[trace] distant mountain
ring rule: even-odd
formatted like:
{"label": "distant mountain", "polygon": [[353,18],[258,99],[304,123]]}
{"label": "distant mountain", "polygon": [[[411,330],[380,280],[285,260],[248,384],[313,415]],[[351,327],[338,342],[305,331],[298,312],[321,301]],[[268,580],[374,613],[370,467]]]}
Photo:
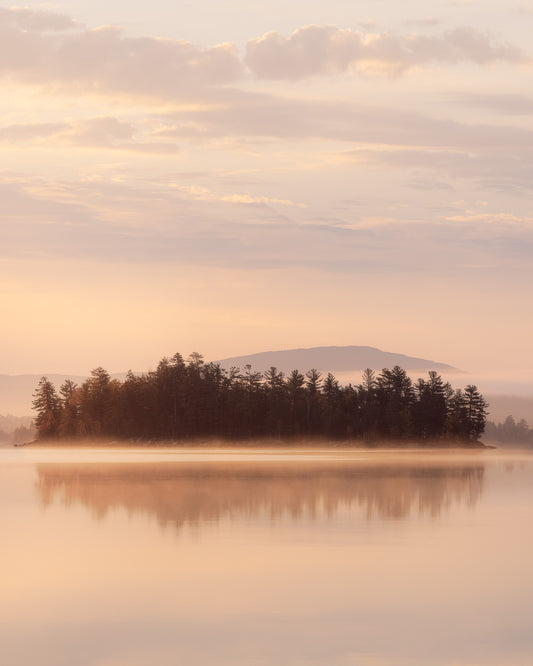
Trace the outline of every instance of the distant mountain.
{"label": "distant mountain", "polygon": [[242,368],[249,363],[255,371],[263,371],[273,366],[284,372],[291,372],[294,368],[304,372],[312,368],[325,372],[339,372],[360,371],[369,368],[380,371],[384,368],[393,368],[396,364],[406,370],[434,370],[450,372],[458,372],[458,370],[449,365],[428,360],[395,353],[385,352],[373,347],[363,346],[329,346],[302,349],[262,352],[245,356],[232,357],[218,361],[225,369],[233,366]]}

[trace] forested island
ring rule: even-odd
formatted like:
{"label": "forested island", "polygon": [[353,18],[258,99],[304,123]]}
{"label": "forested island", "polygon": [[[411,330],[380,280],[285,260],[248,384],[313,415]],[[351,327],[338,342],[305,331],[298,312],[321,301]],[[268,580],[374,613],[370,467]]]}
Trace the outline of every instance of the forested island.
{"label": "forested island", "polygon": [[226,370],[216,363],[205,363],[201,354],[193,353],[186,360],[179,354],[160,360],[156,370],[140,375],[129,372],[124,381],[112,379],[107,371],[99,366],[80,386],[68,379],[57,389],[46,377],[42,377],[33,395],[33,406],[36,413],[35,423],[39,441],[85,439],[189,442],[212,439],[234,441],[265,439],[286,440],[323,439],[375,445],[381,441],[433,445],[475,445],[484,431],[488,404],[473,384],[457,390],[431,370],[426,378],[413,381],[399,365],[378,373],[370,369],[364,371],[360,385],[341,385],[331,373],[324,376],[314,368],[303,374],[296,369],[286,375],[274,367],[263,373],[254,371],[251,366]]}

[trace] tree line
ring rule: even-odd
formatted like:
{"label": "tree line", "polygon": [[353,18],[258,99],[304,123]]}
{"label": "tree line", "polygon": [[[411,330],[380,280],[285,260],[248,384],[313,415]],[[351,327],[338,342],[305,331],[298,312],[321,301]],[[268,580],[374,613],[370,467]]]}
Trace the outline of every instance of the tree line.
{"label": "tree line", "polygon": [[463,389],[454,389],[434,371],[429,372],[428,378],[413,381],[400,366],[380,371],[365,370],[360,384],[341,386],[331,372],[324,376],[314,368],[303,374],[296,369],[286,375],[273,366],[265,372],[254,371],[251,366],[226,370],[216,363],[205,363],[201,354],[193,353],[186,360],[179,354],[161,360],[155,370],[139,376],[129,372],[123,382],[113,378],[100,366],[79,386],[67,379],[58,389],[44,376],[32,396],[38,439],[99,438],[182,441],[207,438],[238,440],[261,438],[293,439],[311,437],[372,442],[383,440],[449,441],[476,442],[484,431],[488,404],[475,386],[470,385]]}
{"label": "tree line", "polygon": [[516,421],[512,415],[508,415],[503,422],[497,424],[491,421],[486,422],[485,432],[486,438],[501,444],[517,445],[533,447],[533,429],[529,427],[527,422],[523,419]]}
{"label": "tree line", "polygon": [[35,437],[36,433],[35,429],[31,423],[29,417],[18,417],[11,415],[0,415],[0,443],[22,444],[29,441]]}

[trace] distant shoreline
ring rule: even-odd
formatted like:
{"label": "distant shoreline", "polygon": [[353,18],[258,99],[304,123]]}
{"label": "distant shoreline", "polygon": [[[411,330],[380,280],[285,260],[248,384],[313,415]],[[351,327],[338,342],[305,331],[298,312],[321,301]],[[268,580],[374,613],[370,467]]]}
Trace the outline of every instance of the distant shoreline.
{"label": "distant shoreline", "polygon": [[430,444],[426,441],[384,440],[377,442],[357,440],[295,439],[254,439],[232,440],[217,439],[165,440],[122,440],[93,439],[47,440],[36,440],[22,444],[14,445],[14,447],[81,448],[127,448],[202,449],[225,448],[260,449],[276,448],[291,449],[314,448],[338,449],[383,450],[387,449],[427,451],[436,450],[491,450],[499,447],[481,442],[449,441],[438,441]]}

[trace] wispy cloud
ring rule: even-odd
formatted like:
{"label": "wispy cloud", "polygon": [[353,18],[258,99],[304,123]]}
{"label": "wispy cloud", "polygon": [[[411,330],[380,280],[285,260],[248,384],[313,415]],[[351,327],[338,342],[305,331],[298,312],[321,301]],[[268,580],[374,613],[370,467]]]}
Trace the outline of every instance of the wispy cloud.
{"label": "wispy cloud", "polygon": [[[248,94],[231,103],[212,107],[191,107],[184,110],[150,114],[132,121],[110,116],[102,116],[58,122],[43,122],[17,123],[0,127],[0,141],[14,143],[37,142],[41,145],[81,146],[169,153],[177,151],[176,140],[207,140],[224,138],[249,139],[316,139],[346,143],[352,146],[338,155],[345,160],[358,159],[363,155],[361,146],[374,146],[380,151],[369,159],[386,159],[391,163],[396,159],[408,157],[413,164],[422,161],[446,163],[460,158],[473,164],[477,155],[497,151],[521,150],[513,159],[518,165],[527,151],[533,150],[533,131],[511,125],[475,124],[432,117],[413,110],[404,110],[355,103],[292,99],[264,94]],[[477,95],[459,97],[456,103],[493,106],[499,109],[519,109],[525,113],[533,101],[525,97]],[[394,152],[387,152],[387,147],[395,147]],[[429,152],[416,152],[425,147]]]}
{"label": "wispy cloud", "polygon": [[346,102],[332,102],[316,100],[301,100],[263,95],[251,95],[237,106],[229,104],[224,107],[170,113],[160,118],[169,125],[161,130],[162,136],[177,138],[194,138],[220,135],[289,138],[318,138],[366,144],[409,146],[479,148],[493,147],[508,148],[520,148],[533,147],[533,131],[508,125],[501,127],[434,118],[413,110],[406,110]]}
{"label": "wispy cloud", "polygon": [[502,93],[482,94],[471,94],[463,95],[454,99],[455,103],[489,110],[508,115],[533,115],[533,98],[519,94],[506,94]]}
{"label": "wispy cloud", "polygon": [[68,16],[50,11],[38,10],[20,7],[14,7],[8,8],[0,7],[0,25],[4,29],[11,27],[15,27],[22,30],[32,32],[54,32],[74,29],[81,27],[75,20]]}
{"label": "wispy cloud", "polygon": [[524,15],[529,16],[533,15],[533,4],[530,2],[522,2],[517,6],[516,10],[518,13]]}
{"label": "wispy cloud", "polygon": [[406,23],[413,26],[420,27],[434,27],[441,24],[442,20],[438,18],[432,17],[425,17],[427,18],[414,19],[408,20]]}
{"label": "wispy cloud", "polygon": [[448,221],[479,225],[486,230],[488,225],[496,226],[500,229],[506,228],[533,229],[533,217],[521,217],[508,213],[465,213],[446,217]]}
{"label": "wispy cloud", "polygon": [[399,35],[390,33],[366,34],[358,31],[344,30],[331,26],[307,26],[297,30],[288,38],[274,31],[247,42],[245,62],[253,73],[260,78],[275,79],[296,79],[314,75],[337,74],[355,69],[370,70],[389,75],[399,75],[414,67],[440,63],[451,64],[462,62],[472,62],[482,65],[498,62],[520,63],[527,59],[525,53],[518,48],[498,41],[488,35],[469,28],[458,28],[439,35]]}
{"label": "wispy cloud", "polygon": [[225,203],[246,204],[253,205],[257,204],[266,205],[277,205],[301,208],[306,208],[305,204],[285,199],[274,198],[265,196],[256,196],[248,194],[223,194],[217,193],[207,187],[197,186],[170,185],[171,189],[185,199],[199,201]]}
{"label": "wispy cloud", "polygon": [[138,130],[133,124],[113,117],[97,117],[83,120],[58,123],[20,123],[0,127],[0,142],[13,143],[19,145],[29,142],[36,142],[40,145],[53,147],[64,146],[96,148],[165,154],[178,152],[176,144],[162,141],[153,142],[140,140],[136,137]]}
{"label": "wispy cloud", "polygon": [[471,181],[476,188],[501,192],[507,195],[529,195],[533,189],[531,178],[531,164],[533,160],[533,148],[529,142],[522,148],[495,144],[459,147],[452,144],[447,148],[394,147],[362,148],[340,151],[331,155],[329,159],[400,169],[407,173],[417,172],[417,180],[408,179],[407,186],[427,189],[420,186],[420,173],[424,174],[423,181],[427,183],[444,182],[453,188],[453,181],[464,179]]}
{"label": "wispy cloud", "polygon": [[5,257],[64,259],[75,258],[108,262],[159,263],[250,269],[304,266],[331,272],[355,273],[425,272],[447,272],[451,265],[459,268],[473,265],[527,267],[533,246],[533,222],[531,218],[497,212],[473,210],[457,203],[455,212],[433,220],[359,214],[317,222],[307,217],[306,211],[292,202],[238,193],[228,195],[201,187],[154,183],[120,183],[52,184],[51,188],[44,180],[26,184],[3,181],[0,187],[3,225],[1,233],[0,254]]}
{"label": "wispy cloud", "polygon": [[66,126],[65,123],[50,123],[39,122],[35,123],[18,123],[5,126],[0,128],[0,141],[15,143],[20,143],[53,136],[65,130]]}

